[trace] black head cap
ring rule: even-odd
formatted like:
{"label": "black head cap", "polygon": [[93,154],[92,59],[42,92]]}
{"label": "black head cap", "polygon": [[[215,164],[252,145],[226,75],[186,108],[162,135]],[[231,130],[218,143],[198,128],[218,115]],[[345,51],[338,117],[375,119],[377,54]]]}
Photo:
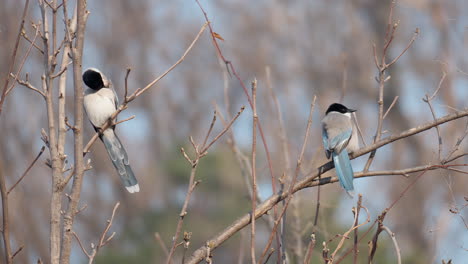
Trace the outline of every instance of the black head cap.
{"label": "black head cap", "polygon": [[330,112],[338,112],[343,114],[348,113],[354,112],[357,110],[350,109],[343,105],[338,103],[334,103],[330,105],[327,110],[326,113],[327,115]]}
{"label": "black head cap", "polygon": [[95,69],[87,69],[83,74],[82,78],[83,78],[84,83],[90,88],[94,90],[98,90],[104,87],[105,87],[104,81],[101,73]]}

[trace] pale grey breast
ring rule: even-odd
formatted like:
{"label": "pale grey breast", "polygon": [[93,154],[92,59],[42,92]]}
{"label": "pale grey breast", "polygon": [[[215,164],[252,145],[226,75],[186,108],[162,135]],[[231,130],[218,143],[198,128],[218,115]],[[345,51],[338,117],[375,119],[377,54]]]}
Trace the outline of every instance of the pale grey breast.
{"label": "pale grey breast", "polygon": [[96,127],[102,127],[116,110],[115,94],[113,90],[108,88],[103,88],[97,91],[88,88],[85,92],[84,101],[84,107],[88,117],[92,124]]}

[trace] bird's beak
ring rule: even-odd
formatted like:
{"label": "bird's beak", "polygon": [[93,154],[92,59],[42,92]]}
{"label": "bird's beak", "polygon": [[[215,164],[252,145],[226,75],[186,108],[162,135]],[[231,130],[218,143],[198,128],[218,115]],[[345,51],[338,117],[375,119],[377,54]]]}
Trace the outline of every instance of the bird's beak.
{"label": "bird's beak", "polygon": [[352,109],[348,109],[348,112],[353,113],[351,112],[356,112],[358,110]]}

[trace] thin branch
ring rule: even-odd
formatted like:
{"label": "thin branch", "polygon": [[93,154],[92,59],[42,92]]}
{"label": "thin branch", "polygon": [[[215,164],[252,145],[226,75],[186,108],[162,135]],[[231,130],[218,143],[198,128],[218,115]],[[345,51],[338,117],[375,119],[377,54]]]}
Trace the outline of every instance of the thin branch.
{"label": "thin branch", "polygon": [[125,77],[124,81],[125,83],[125,87],[124,100],[127,100],[128,90],[128,78],[131,71],[131,68],[127,68]]}
{"label": "thin branch", "polygon": [[397,255],[397,263],[399,264],[403,263],[401,261],[401,251],[397,241],[395,237],[395,234],[386,226],[382,226],[382,230],[386,232],[391,238],[395,248],[395,251]]}
{"label": "thin branch", "polygon": [[352,115],[354,119],[354,122],[358,132],[359,138],[360,136],[362,143],[363,141],[364,146],[367,146],[367,144],[364,137],[361,129],[359,125],[359,123],[357,119],[357,116],[355,112],[353,112]]}
{"label": "thin branch", "polygon": [[157,78],[151,82],[146,86],[144,88],[140,88],[135,91],[126,101],[127,103],[131,101],[135,98],[139,96],[154,85],[155,84],[164,77],[170,72],[178,65],[182,62],[183,62],[185,58],[199,38],[209,24],[209,22],[206,22],[202,27],[199,32],[195,38],[178,61],[169,68],[162,74]]}
{"label": "thin branch", "polygon": [[[358,229],[357,227],[354,231],[354,241],[353,248],[354,254],[353,263],[356,264],[357,264],[358,254],[359,250],[358,249]],[[362,195],[360,194],[359,193],[357,205],[354,210],[355,217],[354,226],[357,226],[358,224],[360,210],[362,207]]]}
{"label": "thin branch", "polygon": [[21,245],[12,255],[12,259],[13,259],[24,249],[24,245]]}
{"label": "thin branch", "polygon": [[17,78],[18,76],[11,74],[9,75],[14,78],[15,78],[18,83],[19,84],[25,87],[38,93],[45,99],[46,95],[43,91],[40,90],[33,86],[30,82],[26,80],[26,81],[21,80]]}
{"label": "thin branch", "polygon": [[133,115],[125,119],[121,120],[120,120],[117,122],[113,123],[113,126],[116,125],[129,121],[135,118],[137,116]]}
{"label": "thin branch", "polygon": [[[290,154],[287,140],[287,136],[283,118],[281,111],[280,104],[277,96],[273,89],[271,78],[271,71],[270,67],[266,67],[265,72],[266,70],[267,87],[270,93],[271,98],[274,104],[279,126],[280,137],[282,148],[283,157],[284,165],[284,170],[283,175],[288,175],[291,173],[291,169]],[[280,242],[277,235],[277,243],[282,250],[278,250],[278,258],[284,257],[286,253],[285,240],[286,213],[284,214],[281,224],[280,233]],[[284,192],[284,183],[287,177],[281,177],[280,180],[280,192]],[[297,241],[302,245],[302,238],[298,237]],[[302,248],[296,248],[297,252],[302,252]],[[298,215],[296,219],[301,219]],[[284,200],[283,205],[284,207]]]}
{"label": "thin branch", "polygon": [[[330,259],[334,259],[336,255],[339,250],[343,246],[345,239],[349,239],[349,235],[352,231],[356,230],[360,227],[370,222],[370,214],[367,208],[363,206],[362,205],[362,200],[358,200],[358,204],[366,211],[367,215],[366,221],[360,224],[356,224],[358,223],[358,216],[356,213],[354,216],[354,221],[352,227],[346,232],[342,235],[340,240],[337,246],[333,252],[330,257]],[[329,244],[329,243],[330,242],[326,243]]]}
{"label": "thin branch", "polygon": [[80,247],[84,254],[85,254],[89,259],[91,255],[87,252],[82,243],[80,239],[77,234],[73,231],[72,232],[72,233],[76,240],[77,240]]}
{"label": "thin branch", "polygon": [[399,96],[395,96],[394,99],[389,107],[383,116],[383,119],[385,119],[387,115],[388,115],[390,111],[394,106],[399,98]]}
{"label": "thin branch", "polygon": [[426,99],[430,101],[434,99],[440,89],[441,89],[443,81],[444,81],[447,75],[448,74],[444,71],[443,70],[442,76],[440,80],[437,88],[432,95],[428,98]]}
{"label": "thin branch", "polygon": [[17,81],[17,79],[23,68],[26,61],[29,56],[34,44],[36,40],[39,35],[38,31],[39,31],[37,27],[36,29],[35,35],[33,41],[33,42],[28,48],[26,53],[23,58],[15,75],[15,79],[11,86],[10,86],[6,92],[5,96],[7,96],[12,90],[15,86],[15,81]]}
{"label": "thin branch", "polygon": [[99,243],[96,248],[96,253],[100,248],[104,246],[111,240],[114,235],[115,234],[113,234],[107,238],[106,239],[106,235],[111,227],[117,210],[120,205],[120,202],[117,202],[114,207],[112,211],[111,217],[108,221],[107,219],[107,224],[100,238]]}
{"label": "thin branch", "polygon": [[309,264],[311,259],[313,250],[315,246],[316,242],[315,234],[311,234],[309,245],[308,245],[305,259],[304,260],[303,264]]}
{"label": "thin branch", "polygon": [[215,109],[213,116],[213,118],[208,131],[206,134],[205,138],[201,146],[202,150],[205,146],[207,142],[208,138],[210,135],[213,129],[214,125],[216,121],[217,113],[217,112]]}
{"label": "thin branch", "polygon": [[35,43],[29,38],[25,32],[22,32],[21,36],[28,42],[32,45],[43,55],[44,53],[44,51]]}
{"label": "thin branch", "polygon": [[466,153],[459,155],[456,156],[452,158],[452,155],[457,151],[458,151],[461,144],[464,140],[465,138],[468,134],[468,119],[465,126],[465,130],[463,136],[457,139],[457,141],[452,150],[442,162],[442,164],[444,164],[448,163],[465,155],[466,155]]}
{"label": "thin branch", "polygon": [[[438,138],[438,157],[439,161],[442,161],[442,156],[441,158],[442,152],[442,137],[440,131],[439,126],[435,126]],[[436,118],[437,118],[428,95],[426,93],[426,97],[422,99],[424,100],[423,101],[427,103],[430,109],[433,119],[436,120]],[[432,98],[434,98],[433,96]]]}
{"label": "thin branch", "polygon": [[401,56],[405,54],[407,51],[413,44],[415,40],[419,34],[419,28],[416,28],[412,38],[411,39],[406,47],[396,58],[386,65],[387,68],[391,66],[399,60]]}
{"label": "thin branch", "polygon": [[159,244],[165,255],[167,257],[169,253],[167,247],[161,237],[159,233],[160,232],[156,232],[154,235],[156,240]]}
{"label": "thin branch", "polygon": [[382,231],[383,223],[385,217],[388,211],[386,210],[384,210],[381,215],[378,216],[377,223],[378,225],[375,233],[372,240],[369,243],[369,247],[370,247],[368,259],[368,264],[372,264],[372,261],[375,255],[377,248],[377,244],[379,235]]}
{"label": "thin branch", "polygon": [[38,154],[19,179],[14,183],[12,187],[11,186],[7,193],[8,194],[21,182],[28,173],[30,170],[34,165],[39,158],[43,153],[45,150],[45,146],[43,146]]}
{"label": "thin branch", "polygon": [[[251,156],[252,172],[252,180],[253,194],[251,204],[252,209],[251,218],[251,241],[250,246],[251,258],[252,264],[256,264],[255,247],[255,214],[254,214],[256,207],[257,188],[256,169],[256,148],[257,130],[257,126],[258,118],[256,106],[256,96],[257,80],[255,79],[252,83],[252,101],[253,103],[252,108],[253,115],[252,138],[252,152]],[[262,258],[261,256],[258,263],[261,263]]]}
{"label": "thin branch", "polygon": [[206,153],[207,150],[222,136],[230,129],[233,124],[242,113],[245,109],[245,106],[242,106],[235,116],[231,120],[219,134],[204,148],[202,150],[200,153],[202,154]]}

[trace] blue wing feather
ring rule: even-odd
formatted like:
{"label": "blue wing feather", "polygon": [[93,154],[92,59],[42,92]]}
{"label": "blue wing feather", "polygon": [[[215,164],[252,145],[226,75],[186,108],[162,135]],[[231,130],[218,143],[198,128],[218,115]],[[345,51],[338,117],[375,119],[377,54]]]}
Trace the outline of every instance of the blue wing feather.
{"label": "blue wing feather", "polygon": [[330,154],[331,154],[328,142],[328,135],[326,131],[326,129],[322,129],[322,139],[326,155],[327,159],[330,158]]}
{"label": "blue wing feather", "polygon": [[352,133],[352,129],[349,129],[332,138],[329,143],[329,148],[330,150],[334,150],[334,152],[341,153],[342,151],[347,145],[351,137]]}

